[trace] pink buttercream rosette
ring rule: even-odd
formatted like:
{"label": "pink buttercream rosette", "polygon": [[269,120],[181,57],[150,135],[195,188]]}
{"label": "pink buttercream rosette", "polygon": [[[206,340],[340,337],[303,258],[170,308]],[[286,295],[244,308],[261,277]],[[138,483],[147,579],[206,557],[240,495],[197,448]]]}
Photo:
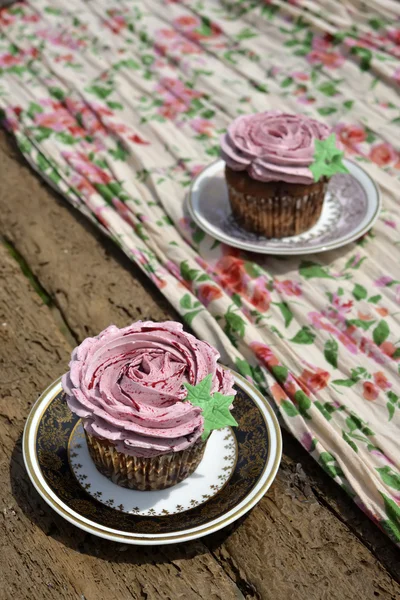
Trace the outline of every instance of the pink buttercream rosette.
{"label": "pink buttercream rosette", "polygon": [[234,170],[246,170],[253,179],[266,182],[275,181],[284,181],[290,183],[310,184],[314,182],[314,178],[309,166],[314,162],[315,144],[315,139],[324,140],[331,134],[330,128],[324,124],[305,116],[288,114],[277,111],[266,112],[240,116],[229,126],[226,133],[221,139],[221,155],[227,166]]}
{"label": "pink buttercream rosette", "polygon": [[81,418],[88,434],[112,442],[118,452],[138,457],[151,457],[185,449],[193,445],[203,432],[203,419],[200,408],[193,406],[189,401],[183,402],[187,394],[184,382],[196,385],[211,372],[212,376],[212,394],[216,391],[229,395],[235,394],[233,387],[233,375],[216,364],[220,354],[207,343],[184,331],[181,324],[173,322],[155,323],[150,321],[137,323],[122,329],[112,325],[93,338],[88,338],[72,352],[70,371],[63,376],[62,385],[66,395],[69,408]]}

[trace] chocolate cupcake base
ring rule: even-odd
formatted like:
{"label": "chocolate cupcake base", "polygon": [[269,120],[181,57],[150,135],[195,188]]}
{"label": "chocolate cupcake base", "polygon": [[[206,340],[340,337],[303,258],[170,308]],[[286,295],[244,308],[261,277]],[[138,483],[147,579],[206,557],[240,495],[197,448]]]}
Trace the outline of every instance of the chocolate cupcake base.
{"label": "chocolate cupcake base", "polygon": [[260,234],[270,238],[279,238],[301,234],[311,228],[319,220],[327,187],[327,179],[325,178],[318,182],[306,185],[281,182],[263,182],[252,179],[246,171],[235,171],[226,166],[225,173],[233,216],[242,227],[251,232]]}
{"label": "chocolate cupcake base", "polygon": [[97,469],[104,475],[120,486],[141,491],[160,490],[170,487],[182,481],[194,472],[203,458],[206,442],[198,441],[188,449],[152,457],[137,457],[118,452],[112,443],[92,436],[85,431],[90,455]]}

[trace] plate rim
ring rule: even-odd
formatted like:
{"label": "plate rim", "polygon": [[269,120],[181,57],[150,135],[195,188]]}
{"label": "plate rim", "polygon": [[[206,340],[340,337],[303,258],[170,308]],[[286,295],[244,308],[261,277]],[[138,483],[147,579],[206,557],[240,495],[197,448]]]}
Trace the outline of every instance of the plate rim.
{"label": "plate rim", "polygon": [[[199,179],[203,176],[205,171],[220,163],[223,165],[224,161],[220,157],[209,164],[195,177],[191,183],[186,196],[185,203],[191,217],[195,222],[197,226],[214,239],[233,247],[258,254],[262,254],[274,256],[295,256],[313,254],[335,250],[353,242],[364,235],[373,227],[379,216],[382,206],[382,199],[379,186],[363,167],[357,162],[346,158],[343,160],[344,164],[351,164],[362,171],[371,183],[375,191],[376,199],[376,205],[375,210],[369,221],[363,228],[356,232],[351,233],[343,240],[338,242],[332,241],[313,248],[307,248],[306,241],[303,248],[285,249],[280,249],[256,247],[250,242],[238,240],[227,235],[217,235],[213,232],[201,222],[193,205],[193,199],[194,189]],[[362,185],[357,178],[356,179]]]}
{"label": "plate rim", "polygon": [[276,416],[267,399],[251,384],[243,377],[231,369],[226,368],[233,373],[237,385],[251,396],[260,410],[267,428],[269,445],[267,459],[265,463],[263,473],[260,478],[261,484],[259,489],[253,490],[237,505],[224,515],[200,526],[177,532],[157,534],[150,534],[127,532],[100,525],[74,511],[62,502],[55,493],[51,490],[41,474],[37,464],[36,443],[38,428],[45,410],[61,390],[61,377],[56,380],[45,389],[34,404],[28,416],[24,429],[22,444],[24,462],[29,478],[39,494],[52,509],[72,524],[85,531],[106,539],[127,544],[144,545],[163,545],[196,539],[217,531],[237,520],[250,510],[253,506],[259,502],[271,485],[274,480],[281,461],[282,451],[282,437],[280,427]]}

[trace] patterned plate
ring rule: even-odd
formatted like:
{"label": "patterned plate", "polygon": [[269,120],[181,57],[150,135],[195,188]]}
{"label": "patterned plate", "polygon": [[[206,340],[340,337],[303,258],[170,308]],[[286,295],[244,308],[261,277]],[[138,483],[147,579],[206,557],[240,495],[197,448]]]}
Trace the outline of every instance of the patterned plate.
{"label": "patterned plate", "polygon": [[51,507],[67,520],[84,530],[110,540],[143,545],[166,544],[198,538],[216,531],[238,519],[254,506],[269,488],[277,472],[282,452],[281,434],[276,418],[266,399],[243,378],[235,373],[237,394],[233,413],[240,426],[213,432],[207,445],[204,458],[194,474],[178,485],[163,491],[141,492],[125,489],[114,484],[96,470],[90,459],[80,419],[71,413],[64,399],[60,379],[52,384],[37,401],[28,417],[24,432],[23,449],[26,468],[35,488]]}
{"label": "patterned plate", "polygon": [[187,207],[191,216],[198,226],[213,237],[229,245],[249,251],[273,255],[290,255],[309,254],[338,248],[361,237],[373,226],[379,214],[381,203],[378,187],[360,165],[348,160],[343,160],[350,174],[337,174],[331,178],[320,218],[314,227],[300,235],[280,239],[268,238],[247,232],[238,225],[232,216],[224,174],[224,164],[222,160],[217,160],[201,172],[192,183],[187,199]]}

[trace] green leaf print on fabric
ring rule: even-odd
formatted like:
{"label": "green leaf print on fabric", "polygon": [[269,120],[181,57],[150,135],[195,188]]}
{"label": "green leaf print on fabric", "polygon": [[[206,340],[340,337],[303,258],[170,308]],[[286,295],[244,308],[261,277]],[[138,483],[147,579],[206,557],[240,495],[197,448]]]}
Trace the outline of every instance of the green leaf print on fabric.
{"label": "green leaf print on fabric", "polygon": [[113,110],[123,110],[124,107],[123,106],[121,103],[113,101],[107,101],[106,103],[109,108]]}
{"label": "green leaf print on fabric", "polygon": [[272,366],[271,370],[273,374],[279,383],[283,383],[286,381],[288,374],[288,368],[283,366]]}
{"label": "green leaf print on fabric", "polygon": [[49,14],[56,15],[61,15],[62,13],[61,9],[48,6],[47,5],[44,9],[45,12]]}
{"label": "green leaf print on fabric", "polygon": [[294,81],[295,80],[291,77],[287,77],[281,82],[280,86],[283,88],[289,87]]}
{"label": "green leaf print on fabric", "polygon": [[200,27],[195,30],[195,33],[205,37],[210,37],[212,34],[211,22],[209,18],[205,17],[201,17],[201,23]]}
{"label": "green leaf print on fabric", "polygon": [[225,318],[231,330],[237,333],[240,337],[244,337],[245,325],[245,321],[239,315],[232,312],[230,312],[225,315]]}
{"label": "green leaf print on fabric", "polygon": [[194,281],[197,277],[199,272],[197,269],[190,268],[187,260],[186,260],[181,263],[180,270],[180,272],[182,277],[185,281],[190,282]]}
{"label": "green leaf print on fabric", "polygon": [[244,265],[246,272],[250,277],[255,278],[259,277],[263,275],[263,271],[262,270],[259,266],[254,263],[250,262],[245,262]]}
{"label": "green leaf print on fabric", "polygon": [[333,456],[328,452],[322,452],[319,458],[319,462],[326,472],[334,478],[338,476],[341,477],[345,475],[342,470],[338,464],[334,456]]}
{"label": "green leaf print on fabric", "polygon": [[299,413],[298,411],[292,402],[288,400],[283,400],[280,406],[282,407],[286,414],[290,417],[294,417],[298,415]]}
{"label": "green leaf print on fabric", "polygon": [[112,94],[113,90],[110,88],[103,87],[98,85],[93,85],[89,87],[88,86],[87,91],[90,93],[94,95],[98,98],[102,100],[106,99],[108,96]]}
{"label": "green leaf print on fabric", "polygon": [[344,431],[342,433],[343,438],[356,453],[358,453],[358,449],[356,444],[351,439],[348,434]]}
{"label": "green leaf print on fabric", "polygon": [[353,415],[346,418],[346,424],[351,433],[352,432],[358,429],[361,429],[362,425],[362,421],[357,417]]}
{"label": "green leaf print on fabric", "polygon": [[304,325],[290,341],[294,343],[301,344],[313,344],[314,340],[316,336],[310,329],[309,327],[305,326]]}
{"label": "green leaf print on fabric", "polygon": [[27,114],[33,121],[34,119],[36,114],[44,113],[42,112],[44,111],[43,107],[38,104],[34,102],[31,102],[29,105],[27,112]]}
{"label": "green leaf print on fabric", "polygon": [[389,421],[391,421],[395,413],[395,407],[392,403],[388,402],[386,405],[389,415]]}
{"label": "green leaf print on fabric", "polygon": [[335,368],[337,368],[338,352],[339,347],[337,342],[333,339],[331,339],[326,341],[324,348],[324,354],[325,358],[329,364],[330,364]]}
{"label": "green leaf print on fabric", "polygon": [[366,71],[370,69],[371,63],[373,56],[371,51],[367,48],[359,46],[353,46],[350,51],[351,54],[359,57],[360,61],[360,67],[362,71]]}
{"label": "green leaf print on fabric", "polygon": [[76,144],[79,140],[72,135],[65,132],[57,132],[55,135],[56,139],[57,139],[62,143],[67,145],[71,145]]}
{"label": "green leaf print on fabric", "polygon": [[326,81],[316,88],[325,95],[331,97],[331,96],[335,96],[338,92],[338,90],[334,83],[329,81]]}
{"label": "green leaf print on fabric", "polygon": [[116,160],[126,161],[129,155],[129,151],[124,148],[122,144],[118,141],[116,146],[115,149],[109,149],[108,152],[112,157]]}
{"label": "green leaf print on fabric", "polygon": [[380,492],[381,495],[384,501],[385,509],[388,519],[381,522],[382,525],[390,537],[392,537],[395,542],[400,542],[400,509],[398,505],[384,493]]}
{"label": "green leaf print on fabric", "polygon": [[235,37],[239,40],[244,40],[253,38],[258,36],[258,35],[255,31],[248,27],[244,27]]}
{"label": "green leaf print on fabric", "polygon": [[186,309],[190,309],[192,305],[191,304],[191,299],[190,294],[187,293],[182,297],[180,301],[180,305],[181,307]]}
{"label": "green leaf print on fabric", "polygon": [[388,338],[390,332],[389,327],[386,321],[385,320],[381,320],[377,326],[373,331],[373,339],[375,343],[379,346]]}
{"label": "green leaf print on fabric", "polygon": [[364,367],[351,368],[351,378],[347,379],[337,379],[332,381],[332,384],[347,387],[351,387],[355,384],[362,378],[366,378],[367,380],[370,376]]}
{"label": "green leaf print on fabric", "polygon": [[65,97],[65,93],[61,88],[57,87],[50,87],[49,90],[50,95],[58,100],[63,101]]}
{"label": "green leaf print on fabric", "polygon": [[364,367],[359,367],[355,368],[351,368],[351,376],[352,380],[357,382],[358,381],[362,378],[370,378],[370,376],[367,371]]}
{"label": "green leaf print on fabric", "polygon": [[368,293],[365,287],[364,287],[359,284],[355,284],[354,288],[352,293],[356,300],[361,300],[366,298],[368,294]]}
{"label": "green leaf print on fabric", "polygon": [[396,409],[396,404],[398,407],[399,397],[393,392],[388,390],[387,395],[388,401],[386,405],[389,415],[389,420],[390,422],[393,417]]}
{"label": "green leaf print on fabric", "polygon": [[241,307],[242,305],[242,301],[240,295],[236,293],[233,293],[231,297],[232,301],[234,302],[236,306]]}
{"label": "green leaf print on fabric", "polygon": [[346,323],[350,325],[354,325],[366,331],[376,322],[375,320],[367,321],[359,319],[351,319],[346,321]]}
{"label": "green leaf print on fabric", "polygon": [[255,365],[257,366],[251,366],[252,376],[254,381],[261,391],[261,392],[265,394],[269,394],[269,387],[266,380],[265,375],[263,371],[259,365]]}
{"label": "green leaf print on fabric", "polygon": [[232,304],[225,315],[225,326],[224,331],[235,347],[237,344],[236,337],[243,338],[245,333],[245,322],[243,318],[238,314],[232,311],[235,308],[237,308],[235,304]]}
{"label": "green leaf print on fabric", "polygon": [[242,375],[246,377],[247,376],[252,377],[252,372],[250,364],[245,360],[243,359],[237,358],[235,362],[235,365],[238,370]]}
{"label": "green leaf print on fabric", "polygon": [[[29,139],[27,137],[21,136],[17,141],[18,146],[23,154],[24,153],[25,153],[29,155],[33,147],[33,145]],[[40,154],[37,156],[41,156]]]}
{"label": "green leaf print on fabric", "polygon": [[306,279],[319,278],[325,278],[334,279],[329,273],[326,268],[323,267],[317,263],[311,261],[302,261],[300,265],[299,270],[300,275]]}
{"label": "green leaf print on fabric", "polygon": [[351,387],[357,382],[351,379],[337,379],[332,381],[333,384],[346,387]]}
{"label": "green leaf print on fabric", "polygon": [[271,325],[270,328],[271,332],[272,332],[278,336],[279,338],[283,339],[284,337],[280,331],[273,325]]}
{"label": "green leaf print on fabric", "polygon": [[297,404],[298,410],[300,414],[304,417],[311,420],[311,416],[307,413],[308,410],[311,406],[311,401],[307,395],[301,390],[297,390],[294,395],[294,398]]}
{"label": "green leaf print on fabric", "polygon": [[317,109],[318,113],[322,116],[327,116],[333,114],[337,112],[337,108],[333,107],[322,107]]}
{"label": "green leaf print on fabric", "polygon": [[372,29],[376,30],[382,29],[385,27],[386,23],[384,20],[377,18],[373,18],[368,21],[368,22]]}
{"label": "green leaf print on fabric", "polygon": [[50,165],[46,159],[45,159],[42,154],[38,155],[37,162],[39,169],[42,172],[46,172],[50,167]]}
{"label": "green leaf print on fabric", "polygon": [[319,410],[326,420],[330,421],[332,418],[331,412],[334,412],[330,409],[332,408],[330,404],[328,403],[322,404],[321,402],[317,401],[314,402],[315,407]]}
{"label": "green leaf print on fabric", "polygon": [[135,69],[134,70],[140,69],[140,64],[136,61],[131,58],[130,59],[126,59],[118,62],[112,67],[116,70],[123,68]]}
{"label": "green leaf print on fabric", "polygon": [[254,366],[247,361],[243,359],[237,358],[235,362],[236,369],[238,370],[240,374],[247,378],[249,378],[258,386],[262,393],[269,394],[268,387],[266,382],[265,377],[261,369],[258,365]]}
{"label": "green leaf print on fabric", "polygon": [[180,308],[189,311],[183,314],[183,318],[187,324],[187,325],[192,326],[192,322],[194,318],[204,310],[200,301],[197,300],[193,301],[189,293],[186,293],[180,300]]}
{"label": "green leaf print on fabric", "polygon": [[95,186],[94,186],[96,189],[106,201],[108,204],[112,205],[112,201],[114,197],[114,193],[109,189],[108,185],[102,184],[95,184]]}
{"label": "green leaf print on fabric", "polygon": [[293,314],[289,307],[289,305],[285,302],[281,302],[283,303],[272,303],[280,309],[283,318],[285,323],[285,327],[289,326],[293,318]]}
{"label": "green leaf print on fabric", "polygon": [[200,308],[200,309],[189,312],[183,315],[183,318],[188,325],[191,326],[192,326],[192,322],[195,317],[201,312],[203,311],[203,308]]}
{"label": "green leaf print on fabric", "polygon": [[363,263],[367,258],[368,257],[362,257],[362,258],[358,260],[356,255],[354,255],[346,262],[345,266],[345,270],[349,269],[350,268],[356,270],[358,270]]}
{"label": "green leaf print on fabric", "polygon": [[380,475],[385,484],[399,491],[400,491],[400,475],[394,471],[388,466],[380,468],[376,468],[376,470]]}
{"label": "green leaf print on fabric", "polygon": [[279,10],[279,5],[270,4],[268,5],[262,5],[261,8],[261,14],[271,21],[273,20],[276,14]]}
{"label": "green leaf print on fabric", "polygon": [[199,244],[203,241],[206,236],[205,232],[199,228],[197,226],[192,236],[193,241],[198,245]]}
{"label": "green leaf print on fabric", "polygon": [[149,238],[146,233],[145,230],[144,225],[141,223],[139,223],[135,225],[135,231],[142,241],[146,241],[150,239]]}

